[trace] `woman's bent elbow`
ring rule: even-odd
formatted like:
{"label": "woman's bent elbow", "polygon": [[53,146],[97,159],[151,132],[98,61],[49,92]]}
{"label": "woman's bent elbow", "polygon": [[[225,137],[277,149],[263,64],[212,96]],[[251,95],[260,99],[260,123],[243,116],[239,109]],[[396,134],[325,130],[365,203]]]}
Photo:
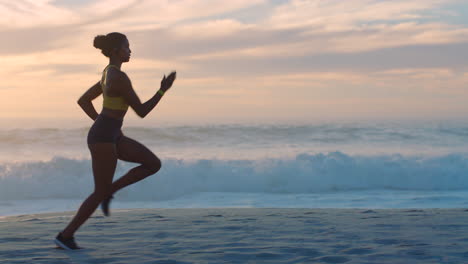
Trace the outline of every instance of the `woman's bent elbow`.
{"label": "woman's bent elbow", "polygon": [[87,103],[86,102],[87,100],[85,98],[81,97],[77,100],[77,104],[81,106]]}
{"label": "woman's bent elbow", "polygon": [[142,119],[146,117],[147,113],[136,112],[139,117],[142,118]]}
{"label": "woman's bent elbow", "polygon": [[145,118],[147,116],[148,112],[147,112],[142,109],[134,109],[136,114],[141,118]]}

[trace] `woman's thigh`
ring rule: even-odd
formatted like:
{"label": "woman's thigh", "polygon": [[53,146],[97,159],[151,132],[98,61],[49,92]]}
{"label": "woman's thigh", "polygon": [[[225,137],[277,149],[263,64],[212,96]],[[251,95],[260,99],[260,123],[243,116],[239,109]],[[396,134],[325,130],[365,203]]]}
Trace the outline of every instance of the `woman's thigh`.
{"label": "woman's thigh", "polygon": [[88,145],[91,153],[92,161],[92,167],[94,176],[95,188],[96,191],[109,191],[112,184],[113,178],[115,171],[118,157],[117,152],[116,145],[112,143],[96,143]]}
{"label": "woman's thigh", "polygon": [[125,136],[122,136],[120,140],[118,141],[117,146],[117,151],[118,159],[130,162],[139,163],[151,167],[156,166],[160,166],[160,161],[158,157],[146,147],[142,144],[135,140]]}

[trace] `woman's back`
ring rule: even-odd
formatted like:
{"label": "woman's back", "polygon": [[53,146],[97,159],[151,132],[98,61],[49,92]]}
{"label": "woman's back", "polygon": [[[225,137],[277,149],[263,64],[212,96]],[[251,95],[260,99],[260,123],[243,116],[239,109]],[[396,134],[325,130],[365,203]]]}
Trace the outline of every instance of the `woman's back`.
{"label": "woman's back", "polygon": [[101,82],[101,87],[103,94],[103,110],[107,108],[111,110],[124,111],[123,115],[121,116],[123,119],[123,116],[128,109],[129,105],[123,96],[119,94],[118,88],[120,76],[122,73],[117,66],[113,65],[108,65],[104,70],[102,75]]}

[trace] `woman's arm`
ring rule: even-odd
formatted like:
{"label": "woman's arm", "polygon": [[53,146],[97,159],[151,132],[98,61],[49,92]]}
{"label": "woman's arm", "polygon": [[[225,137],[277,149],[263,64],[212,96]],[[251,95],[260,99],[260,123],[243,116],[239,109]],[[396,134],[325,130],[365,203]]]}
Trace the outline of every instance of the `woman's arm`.
{"label": "woman's arm", "polygon": [[[154,108],[159,102],[162,97],[160,93],[156,92],[154,96],[144,103],[142,103],[136,94],[131,84],[130,80],[125,73],[122,73],[121,81],[119,82],[121,85],[119,90],[128,103],[136,113],[139,117],[143,118],[150,112],[154,109]],[[166,78],[165,77],[161,83],[161,90],[166,91],[171,87],[173,82],[175,79],[175,72],[174,72]]]}
{"label": "woman's arm", "polygon": [[100,82],[98,82],[90,88],[79,98],[77,102],[83,110],[90,118],[94,120],[97,118],[98,114],[94,107],[92,103],[92,101],[100,95],[102,94],[102,90]]}

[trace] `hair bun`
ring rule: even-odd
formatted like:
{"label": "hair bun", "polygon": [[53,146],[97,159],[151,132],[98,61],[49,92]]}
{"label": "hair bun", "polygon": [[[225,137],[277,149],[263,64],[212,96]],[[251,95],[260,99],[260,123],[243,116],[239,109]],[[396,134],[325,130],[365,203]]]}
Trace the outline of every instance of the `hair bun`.
{"label": "hair bun", "polygon": [[99,35],[94,38],[94,42],[93,43],[94,47],[102,50],[106,48],[108,40],[106,36],[104,35]]}

